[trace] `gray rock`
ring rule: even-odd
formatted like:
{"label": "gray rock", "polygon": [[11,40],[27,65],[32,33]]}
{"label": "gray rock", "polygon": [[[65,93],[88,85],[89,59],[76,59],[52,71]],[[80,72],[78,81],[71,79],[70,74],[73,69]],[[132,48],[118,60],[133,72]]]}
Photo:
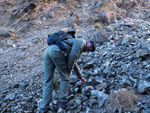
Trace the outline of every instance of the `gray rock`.
{"label": "gray rock", "polygon": [[92,68],[94,63],[95,63],[95,60],[91,60],[93,61],[90,61],[83,66],[83,69],[87,69]]}
{"label": "gray rock", "polygon": [[17,83],[13,85],[13,88],[19,88],[19,84]]}
{"label": "gray rock", "polygon": [[68,96],[67,99],[68,100],[70,100],[74,98],[74,94],[72,94]]}
{"label": "gray rock", "polygon": [[82,94],[84,94],[88,93],[92,90],[95,89],[91,86],[87,86],[82,89]]}
{"label": "gray rock", "polygon": [[79,99],[75,99],[75,103],[78,105],[82,104],[81,103],[81,100]]}
{"label": "gray rock", "polygon": [[150,73],[148,73],[147,75],[146,73],[145,80],[150,81]]}
{"label": "gray rock", "polygon": [[89,104],[88,102],[89,106],[93,106],[97,104],[97,102],[98,104],[97,99],[89,99]]}
{"label": "gray rock", "polygon": [[65,110],[63,108],[59,108],[57,112],[58,113],[65,113]]}
{"label": "gray rock", "polygon": [[121,82],[122,88],[126,88],[130,86],[131,88],[132,85],[129,80],[122,79],[124,80]]}
{"label": "gray rock", "polygon": [[25,81],[23,81],[19,83],[19,87],[24,88],[25,88],[30,84]]}
{"label": "gray rock", "polygon": [[115,14],[105,10],[102,10],[99,14],[100,17],[103,21],[109,23],[107,24],[113,23],[117,23],[116,15]]}
{"label": "gray rock", "polygon": [[0,36],[7,37],[11,37],[11,32],[9,31],[7,31],[3,33],[0,33]]}
{"label": "gray rock", "polygon": [[101,108],[103,106],[106,99],[108,95],[102,92],[98,91],[98,107]]}
{"label": "gray rock", "polygon": [[103,91],[102,90],[107,88],[108,85],[106,83],[102,83],[100,84],[99,84],[95,86],[97,90],[98,89],[99,91]]}
{"label": "gray rock", "polygon": [[14,100],[15,98],[15,94],[13,93],[11,93],[5,97],[4,100],[4,101],[9,100]]}
{"label": "gray rock", "polygon": [[139,93],[145,93],[149,91],[150,89],[150,83],[144,80],[140,80],[138,84],[138,89]]}
{"label": "gray rock", "polygon": [[122,7],[125,9],[129,9],[134,7],[136,2],[132,0],[125,0],[127,1],[122,1]]}
{"label": "gray rock", "polygon": [[144,58],[148,56],[149,54],[149,50],[147,49],[140,49],[136,52],[136,56],[139,58]]}
{"label": "gray rock", "polygon": [[106,32],[105,30],[101,29],[97,31],[94,35],[93,40],[96,42],[101,44],[107,41]]}
{"label": "gray rock", "polygon": [[54,12],[50,10],[48,11],[46,11],[41,14],[40,17],[42,19],[46,18],[46,19],[50,18],[54,18],[55,16]]}

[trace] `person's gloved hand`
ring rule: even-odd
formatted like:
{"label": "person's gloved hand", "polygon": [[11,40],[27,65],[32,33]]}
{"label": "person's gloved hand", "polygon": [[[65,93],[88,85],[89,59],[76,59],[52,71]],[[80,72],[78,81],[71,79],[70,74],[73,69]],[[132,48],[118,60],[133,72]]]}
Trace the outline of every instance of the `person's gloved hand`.
{"label": "person's gloved hand", "polygon": [[86,81],[83,77],[79,78],[81,79],[82,83],[86,83]]}

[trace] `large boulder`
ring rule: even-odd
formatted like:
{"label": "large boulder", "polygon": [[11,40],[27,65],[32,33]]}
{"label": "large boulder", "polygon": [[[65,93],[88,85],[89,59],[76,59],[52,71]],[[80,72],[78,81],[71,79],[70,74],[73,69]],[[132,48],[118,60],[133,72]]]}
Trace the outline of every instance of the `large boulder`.
{"label": "large boulder", "polygon": [[115,13],[112,12],[112,13],[108,11],[103,10],[101,11],[100,11],[99,15],[101,19],[105,22],[106,22],[110,24],[111,23],[117,23],[117,21]]}

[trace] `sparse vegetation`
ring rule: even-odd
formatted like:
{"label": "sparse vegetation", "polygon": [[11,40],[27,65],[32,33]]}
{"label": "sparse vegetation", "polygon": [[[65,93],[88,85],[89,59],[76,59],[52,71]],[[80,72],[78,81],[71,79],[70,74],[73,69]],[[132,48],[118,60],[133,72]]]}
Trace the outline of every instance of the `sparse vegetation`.
{"label": "sparse vegetation", "polygon": [[105,107],[107,111],[108,112],[110,113],[111,111],[115,112],[120,110],[133,111],[135,106],[140,99],[140,98],[136,96],[136,94],[132,92],[127,90],[128,89],[121,89],[115,92],[110,94],[106,100],[105,105]]}
{"label": "sparse vegetation", "polygon": [[57,78],[54,78],[53,80],[53,84],[54,90],[58,90],[60,87],[59,83]]}
{"label": "sparse vegetation", "polygon": [[95,29],[102,29],[102,26],[100,24],[96,23],[95,25]]}

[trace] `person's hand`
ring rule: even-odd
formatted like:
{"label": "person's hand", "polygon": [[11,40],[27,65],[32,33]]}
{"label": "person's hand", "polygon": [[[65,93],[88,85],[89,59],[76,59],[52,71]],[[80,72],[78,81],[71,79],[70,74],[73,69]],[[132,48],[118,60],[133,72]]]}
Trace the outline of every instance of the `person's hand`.
{"label": "person's hand", "polygon": [[70,79],[71,73],[69,73],[69,81]]}
{"label": "person's hand", "polygon": [[79,78],[81,79],[82,83],[86,83],[86,81],[83,77]]}

